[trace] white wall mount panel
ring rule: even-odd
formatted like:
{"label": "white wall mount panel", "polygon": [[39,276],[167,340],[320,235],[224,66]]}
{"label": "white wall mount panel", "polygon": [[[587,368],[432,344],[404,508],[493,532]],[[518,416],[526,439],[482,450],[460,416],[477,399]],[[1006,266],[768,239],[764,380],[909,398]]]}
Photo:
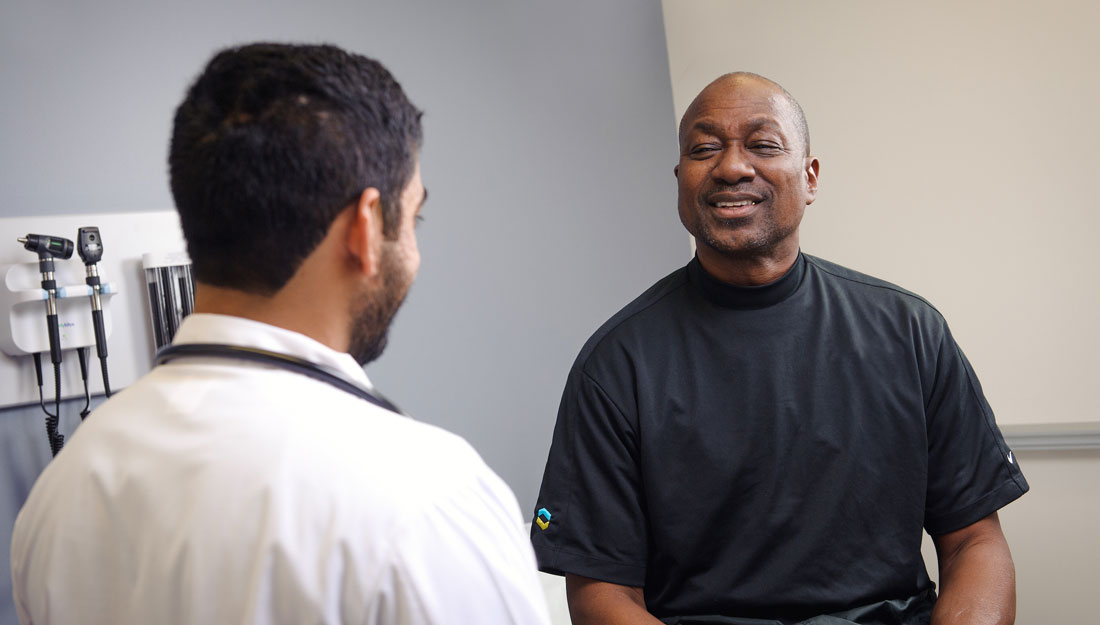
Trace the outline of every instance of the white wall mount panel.
{"label": "white wall mount panel", "polygon": [[[31,356],[12,355],[46,346],[45,310],[38,282],[37,257],[15,241],[29,233],[55,235],[75,240],[78,227],[98,226],[105,249],[98,269],[110,295],[104,297],[104,317],[108,339],[108,367],[112,392],[125,387],[151,368],[154,350],[146,280],[141,261],[144,253],[179,253],[186,249],[175,210],[147,212],[14,217],[0,220],[0,314],[0,407],[36,403],[40,400]],[[58,310],[63,333],[62,398],[83,396],[84,391],[74,347],[90,345],[89,384],[92,395],[104,392],[91,329],[91,313],[83,264],[75,254],[72,259],[55,261],[59,289]],[[45,398],[55,396],[48,354],[43,360]],[[14,331],[8,310],[18,315]]]}
{"label": "white wall mount panel", "polygon": [[[40,285],[39,262],[33,261],[10,265],[0,265],[0,319],[7,320],[0,324],[0,351],[9,356],[25,356],[50,350],[44,315],[47,293]],[[57,281],[56,298],[61,344],[63,350],[95,346],[95,337],[90,310],[91,287],[83,283],[83,264],[57,260],[55,264],[55,277]],[[101,283],[101,295],[105,332],[109,340],[112,329],[110,303],[119,288],[114,283]],[[82,275],[76,276],[69,275],[76,266]]]}

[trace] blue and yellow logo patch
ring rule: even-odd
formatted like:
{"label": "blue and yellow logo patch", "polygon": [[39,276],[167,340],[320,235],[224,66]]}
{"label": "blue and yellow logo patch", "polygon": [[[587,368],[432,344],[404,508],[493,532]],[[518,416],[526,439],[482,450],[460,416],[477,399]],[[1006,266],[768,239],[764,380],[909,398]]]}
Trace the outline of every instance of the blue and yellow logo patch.
{"label": "blue and yellow logo patch", "polygon": [[541,530],[546,530],[548,527],[551,519],[551,515],[549,511],[544,508],[540,508],[535,519],[536,524],[540,527]]}

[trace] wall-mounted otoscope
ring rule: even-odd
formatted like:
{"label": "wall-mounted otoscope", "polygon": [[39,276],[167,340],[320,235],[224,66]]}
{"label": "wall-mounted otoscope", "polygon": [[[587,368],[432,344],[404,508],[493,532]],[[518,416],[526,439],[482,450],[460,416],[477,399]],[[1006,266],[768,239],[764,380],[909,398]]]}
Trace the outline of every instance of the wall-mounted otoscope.
{"label": "wall-mounted otoscope", "polygon": [[82,227],[78,229],[77,246],[77,251],[86,267],[86,283],[91,289],[91,301],[92,315],[97,354],[100,361],[105,395],[110,398],[111,394],[106,360],[108,355],[101,297],[101,281],[98,271],[98,263],[103,253],[102,239],[98,227]]}
{"label": "wall-mounted otoscope", "polygon": [[28,250],[37,253],[39,258],[39,267],[42,277],[41,288],[47,292],[46,309],[51,362],[55,364],[61,364],[61,353],[56,301],[56,290],[55,269],[54,258],[69,259],[72,255],[75,246],[72,241],[64,238],[45,235],[29,234],[16,240]]}
{"label": "wall-mounted otoscope", "polygon": [[[41,286],[46,292],[46,315],[51,361],[54,367],[55,377],[55,413],[51,414],[42,404],[43,411],[47,414],[46,425],[51,451],[56,455],[63,444],[64,438],[57,430],[59,418],[61,389],[60,378],[60,367],[62,360],[56,298],[56,283],[54,258],[69,259],[72,255],[74,247],[72,240],[46,235],[29,234],[16,240],[28,250],[37,253],[39,260],[39,267],[42,277]],[[35,357],[36,371],[40,372],[40,361],[36,352]],[[41,396],[41,378],[39,374],[39,387]]]}

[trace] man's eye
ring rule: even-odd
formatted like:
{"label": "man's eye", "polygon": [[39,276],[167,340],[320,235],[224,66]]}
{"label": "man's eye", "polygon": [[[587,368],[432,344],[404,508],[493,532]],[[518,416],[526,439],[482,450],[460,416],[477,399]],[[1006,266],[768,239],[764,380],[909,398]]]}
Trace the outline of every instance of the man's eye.
{"label": "man's eye", "polygon": [[782,146],[772,143],[754,143],[749,147],[754,151],[764,153],[778,153],[783,151]]}
{"label": "man's eye", "polygon": [[716,147],[707,145],[708,146],[699,146],[695,147],[690,151],[690,155],[695,156],[705,156],[718,150]]}

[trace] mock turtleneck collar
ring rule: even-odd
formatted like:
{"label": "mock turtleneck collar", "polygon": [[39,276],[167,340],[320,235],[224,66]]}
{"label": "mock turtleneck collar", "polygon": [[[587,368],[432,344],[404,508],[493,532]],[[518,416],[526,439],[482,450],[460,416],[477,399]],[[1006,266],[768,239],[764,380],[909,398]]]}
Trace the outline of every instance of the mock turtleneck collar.
{"label": "mock turtleneck collar", "polygon": [[729,284],[718,279],[708,273],[702,266],[697,256],[691,260],[687,268],[690,282],[699,289],[707,300],[715,304],[726,308],[747,309],[765,308],[783,301],[793,294],[801,283],[806,263],[803,255],[800,251],[794,263],[784,276],[768,284],[757,286],[742,286]]}

